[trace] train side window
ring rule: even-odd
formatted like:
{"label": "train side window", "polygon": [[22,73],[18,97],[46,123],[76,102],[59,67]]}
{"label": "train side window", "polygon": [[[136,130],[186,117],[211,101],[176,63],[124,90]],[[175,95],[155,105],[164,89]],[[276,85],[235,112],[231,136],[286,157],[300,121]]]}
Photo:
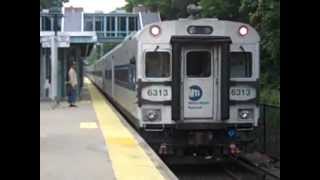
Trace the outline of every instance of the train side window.
{"label": "train side window", "polygon": [[115,67],[115,80],[118,81],[122,82],[123,83],[128,83],[129,81],[129,70],[127,66],[117,66],[119,67]]}
{"label": "train side window", "polygon": [[[115,82],[116,84],[125,88],[133,90],[135,89],[136,75],[136,70],[135,65],[127,64],[125,65],[115,66],[115,70],[114,74]],[[110,77],[111,79],[112,74],[111,70],[109,75]]]}
{"label": "train side window", "polygon": [[187,76],[192,78],[197,77],[209,77],[211,74],[211,53],[207,51],[193,51],[187,53]]}
{"label": "train side window", "polygon": [[231,52],[230,61],[230,77],[233,78],[248,78],[252,76],[252,53],[250,52]]}
{"label": "train side window", "polygon": [[146,77],[153,78],[158,78],[169,77],[170,75],[170,54],[167,52],[147,52],[145,58],[146,76]]}

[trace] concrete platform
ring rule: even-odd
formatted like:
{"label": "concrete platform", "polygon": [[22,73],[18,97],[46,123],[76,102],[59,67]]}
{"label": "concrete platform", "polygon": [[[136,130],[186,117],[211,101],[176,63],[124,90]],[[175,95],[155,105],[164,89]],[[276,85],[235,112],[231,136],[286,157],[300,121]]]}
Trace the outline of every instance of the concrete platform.
{"label": "concrete platform", "polygon": [[86,97],[82,97],[77,108],[69,108],[67,103],[62,103],[56,107],[50,102],[40,102],[40,176],[41,180],[99,180],[126,179],[135,180],[177,179],[167,167],[155,154],[139,135],[129,126],[121,116],[105,99],[90,82],[86,81],[83,96],[89,96],[89,88],[92,99]]}

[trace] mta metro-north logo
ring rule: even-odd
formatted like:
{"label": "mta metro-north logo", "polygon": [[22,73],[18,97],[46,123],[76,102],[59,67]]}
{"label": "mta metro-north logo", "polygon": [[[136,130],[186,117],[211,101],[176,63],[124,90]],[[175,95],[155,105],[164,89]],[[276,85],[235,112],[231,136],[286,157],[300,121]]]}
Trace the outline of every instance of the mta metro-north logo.
{"label": "mta metro-north logo", "polygon": [[189,98],[190,100],[195,101],[199,100],[202,96],[203,93],[201,88],[199,86],[195,85],[194,85],[190,87],[190,91]]}

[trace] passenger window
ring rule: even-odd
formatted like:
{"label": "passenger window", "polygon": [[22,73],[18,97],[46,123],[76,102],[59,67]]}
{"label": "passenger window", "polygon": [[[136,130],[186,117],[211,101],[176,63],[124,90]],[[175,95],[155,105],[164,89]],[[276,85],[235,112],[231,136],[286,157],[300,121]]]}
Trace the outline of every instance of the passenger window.
{"label": "passenger window", "polygon": [[126,66],[116,66],[115,69],[115,80],[118,81],[125,83],[128,83],[129,81],[129,68]]}
{"label": "passenger window", "polygon": [[170,54],[167,52],[147,52],[145,57],[146,77],[154,78],[169,77],[170,75]]}
{"label": "passenger window", "polygon": [[192,78],[193,77],[209,77],[211,74],[211,53],[207,51],[192,51],[187,54],[187,76]]}
{"label": "passenger window", "polygon": [[233,78],[248,78],[252,76],[252,54],[249,52],[231,52],[230,61],[230,68],[231,66],[230,73],[230,77]]}

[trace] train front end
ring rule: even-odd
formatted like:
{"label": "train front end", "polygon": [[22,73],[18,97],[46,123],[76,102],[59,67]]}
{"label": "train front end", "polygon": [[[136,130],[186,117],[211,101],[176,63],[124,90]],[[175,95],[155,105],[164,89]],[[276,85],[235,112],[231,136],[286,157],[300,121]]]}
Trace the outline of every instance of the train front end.
{"label": "train front end", "polygon": [[138,104],[140,112],[142,133],[149,143],[164,157],[178,156],[189,157],[219,157],[227,153],[238,154],[244,145],[254,140],[254,130],[258,123],[259,113],[258,98],[259,62],[259,36],[253,28],[246,24],[228,21],[222,21],[215,19],[200,19],[196,20],[182,19],[181,20],[164,22],[150,25],[142,33],[139,47],[142,49],[140,56],[143,60],[138,66]]}

